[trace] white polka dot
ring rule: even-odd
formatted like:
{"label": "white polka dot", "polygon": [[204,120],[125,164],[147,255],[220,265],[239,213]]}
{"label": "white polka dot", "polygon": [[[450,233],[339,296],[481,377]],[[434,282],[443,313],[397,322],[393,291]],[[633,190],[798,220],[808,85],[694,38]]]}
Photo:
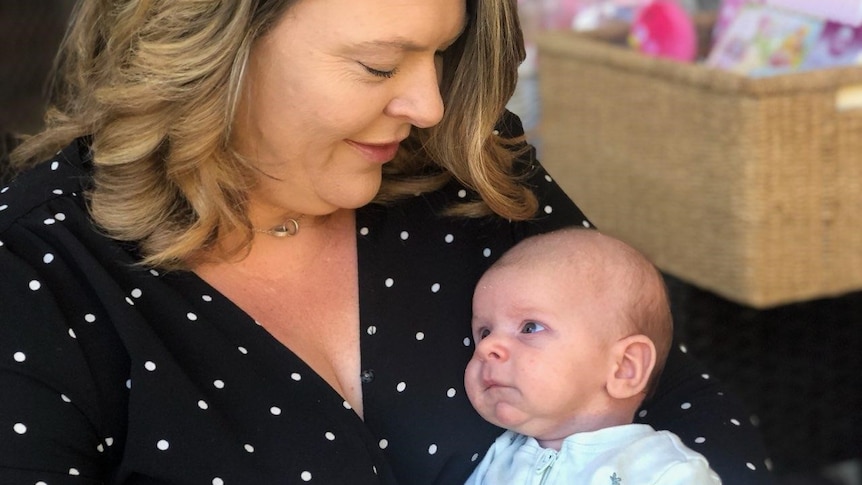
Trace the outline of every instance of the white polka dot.
{"label": "white polka dot", "polygon": [[41,284],[38,280],[33,280],[29,282],[29,287],[32,291],[36,291],[40,289],[41,288]]}
{"label": "white polka dot", "polygon": [[400,234],[400,238],[403,240],[407,240],[409,237],[409,233],[406,231],[402,231]]}
{"label": "white polka dot", "polygon": [[335,440],[335,436],[334,433],[330,432],[326,432],[325,434],[325,438],[330,441],[334,441]]}
{"label": "white polka dot", "polygon": [[201,299],[206,302],[212,302],[213,300],[212,296],[206,294],[201,296]]}
{"label": "white polka dot", "polygon": [[149,272],[152,276],[157,277],[160,275],[158,271],[154,269],[150,269]]}
{"label": "white polka dot", "polygon": [[61,394],[61,400],[62,400],[67,403],[71,403],[71,399],[67,396],[65,394]]}
{"label": "white polka dot", "polygon": [[132,385],[132,383],[131,379],[127,379],[125,384],[128,389],[131,389]]}
{"label": "white polka dot", "polygon": [[349,402],[348,403],[345,399],[342,404],[345,409],[350,410],[352,409],[352,407]]}
{"label": "white polka dot", "polygon": [[386,439],[381,439],[378,444],[381,450],[382,449],[386,449],[388,446],[388,440]]}
{"label": "white polka dot", "polygon": [[438,293],[441,287],[439,283],[434,283],[431,287],[432,294],[433,293]]}
{"label": "white polka dot", "polygon": [[79,470],[75,468],[70,468],[68,472],[69,475],[75,476],[79,476],[80,474]]}
{"label": "white polka dot", "polygon": [[435,455],[438,450],[438,448],[436,444],[431,444],[428,449],[428,453],[431,455]]}
{"label": "white polka dot", "polygon": [[370,232],[368,227],[362,227],[359,232],[363,236],[367,236],[369,233]]}
{"label": "white polka dot", "polygon": [[109,437],[105,439],[105,444],[110,447],[111,446],[113,445],[114,441],[115,440],[111,437]]}
{"label": "white polka dot", "polygon": [[471,462],[476,462],[479,456],[479,454],[478,453],[474,453],[471,458]]}
{"label": "white polka dot", "polygon": [[245,444],[244,447],[245,451],[249,452],[247,453],[252,453],[254,452],[254,448],[253,446],[249,444]]}
{"label": "white polka dot", "polygon": [[590,228],[591,226],[590,222],[586,220],[582,221],[582,226],[586,228]]}
{"label": "white polka dot", "polygon": [[73,329],[69,329],[68,332],[71,338],[76,339],[77,337],[75,332]]}
{"label": "white polka dot", "polygon": [[735,419],[731,419],[730,421],[733,425],[738,426],[742,425],[741,424],[739,420]]}
{"label": "white polka dot", "polygon": [[394,284],[394,279],[390,278],[387,278],[385,281],[385,285],[387,288],[391,288]]}
{"label": "white polka dot", "polygon": [[26,359],[26,355],[22,352],[15,352],[13,356],[13,358],[16,362],[21,363],[25,361]]}
{"label": "white polka dot", "polygon": [[202,410],[207,410],[209,406],[208,403],[204,400],[199,400],[197,404],[198,404],[198,407]]}
{"label": "white polka dot", "polygon": [[370,335],[375,335],[377,332],[377,327],[375,326],[369,326],[367,330],[367,334]]}
{"label": "white polka dot", "polygon": [[460,190],[459,190],[457,195],[458,195],[459,198],[465,198],[467,194],[466,190],[462,189]]}
{"label": "white polka dot", "polygon": [[684,353],[687,353],[687,347],[683,344],[682,343],[679,347],[680,351]]}
{"label": "white polka dot", "polygon": [[553,208],[550,206],[545,206],[544,209],[543,209],[546,214],[550,214],[553,212]]}
{"label": "white polka dot", "polygon": [[710,379],[710,375],[708,374],[702,374],[701,376],[704,380],[708,380]]}
{"label": "white polka dot", "polygon": [[49,264],[53,262],[55,258],[55,256],[54,255],[50,253],[46,253],[43,257],[43,261],[45,264]]}
{"label": "white polka dot", "polygon": [[270,411],[272,415],[277,416],[281,415],[282,411],[281,408],[277,407],[278,406],[274,406],[270,408]]}
{"label": "white polka dot", "polygon": [[773,469],[773,461],[770,459],[768,458],[764,460],[764,463],[766,467],[769,471],[772,471]]}
{"label": "white polka dot", "polygon": [[490,248],[485,248],[483,251],[483,256],[487,258],[491,256],[491,252]]}
{"label": "white polka dot", "polygon": [[756,470],[756,466],[752,463],[748,462],[747,464],[746,462],[746,467],[753,471]]}
{"label": "white polka dot", "polygon": [[307,482],[312,480],[312,475],[311,473],[307,471],[303,471],[300,476],[303,481]]}
{"label": "white polka dot", "polygon": [[297,382],[301,380],[302,376],[298,373],[292,373],[291,376],[290,376],[292,380],[297,381]]}
{"label": "white polka dot", "polygon": [[690,409],[692,407],[691,403],[686,402],[681,404],[681,409],[686,410]]}
{"label": "white polka dot", "polygon": [[13,426],[13,430],[18,434],[24,435],[27,431],[27,426],[22,423],[17,423]]}
{"label": "white polka dot", "polygon": [[701,444],[705,442],[707,440],[703,437],[699,437],[694,440],[694,443],[699,444]]}
{"label": "white polka dot", "polygon": [[0,212],[7,210],[9,206],[6,204],[2,205],[0,205]]}
{"label": "white polka dot", "polygon": [[462,342],[465,347],[469,347],[471,344],[471,340],[469,337],[465,337]]}
{"label": "white polka dot", "polygon": [[144,365],[145,369],[152,372],[152,371],[156,370],[156,365],[155,363],[151,361],[147,361]]}
{"label": "white polka dot", "polygon": [[168,450],[170,446],[169,442],[166,440],[159,440],[156,445],[159,450],[164,451]]}
{"label": "white polka dot", "polygon": [[218,379],[213,382],[214,387],[215,387],[218,389],[222,389],[226,386],[225,385],[224,381]]}
{"label": "white polka dot", "polygon": [[457,392],[456,389],[452,388],[449,388],[446,393],[447,397],[451,398],[455,396]]}
{"label": "white polka dot", "polygon": [[127,303],[128,304],[134,306],[134,302],[130,297],[126,297],[125,300]]}
{"label": "white polka dot", "polygon": [[219,477],[215,477],[212,481],[212,485],[223,485],[225,484],[224,480]]}
{"label": "white polka dot", "polygon": [[135,289],[133,289],[130,294],[133,298],[138,299],[142,296],[142,290],[141,290],[137,288]]}
{"label": "white polka dot", "polygon": [[[59,221],[65,221],[66,217],[64,213],[57,213],[54,218]],[[60,192],[58,193],[62,193],[62,191],[59,191]],[[57,193],[58,191],[56,191],[54,192]]]}
{"label": "white polka dot", "polygon": [[98,452],[103,453],[104,453],[105,449],[105,446],[101,443],[99,443],[96,448]]}
{"label": "white polka dot", "polygon": [[498,129],[497,131],[496,129],[492,131],[492,134],[495,136],[499,136],[500,133]]}
{"label": "white polka dot", "polygon": [[553,181],[550,175],[546,174],[544,177],[547,182],[553,182]]}
{"label": "white polka dot", "polygon": [[240,353],[244,354],[248,354],[248,350],[245,347],[239,346],[238,349]]}
{"label": "white polka dot", "polygon": [[396,387],[396,390],[399,392],[403,392],[406,388],[406,383],[404,382],[399,382]]}
{"label": "white polka dot", "polygon": [[648,413],[648,411],[646,410],[641,410],[638,414],[639,417],[642,418],[646,417]]}
{"label": "white polka dot", "polygon": [[50,167],[52,171],[56,171],[59,167],[59,162],[55,161],[53,161]]}
{"label": "white polka dot", "polygon": [[447,234],[444,239],[446,243],[452,243],[454,240],[454,236],[451,234]]}
{"label": "white polka dot", "polygon": [[52,225],[56,223],[56,220],[52,218],[48,218],[47,220],[46,218],[43,222],[44,225]]}
{"label": "white polka dot", "polygon": [[425,336],[426,335],[422,332],[417,332],[415,336],[415,337],[417,341],[421,341],[424,340]]}
{"label": "white polka dot", "polygon": [[97,320],[96,319],[95,315],[91,314],[87,314],[84,316],[84,320],[88,323],[93,323]]}
{"label": "white polka dot", "polygon": [[195,313],[191,312],[188,312],[186,316],[189,321],[197,321],[198,317]]}

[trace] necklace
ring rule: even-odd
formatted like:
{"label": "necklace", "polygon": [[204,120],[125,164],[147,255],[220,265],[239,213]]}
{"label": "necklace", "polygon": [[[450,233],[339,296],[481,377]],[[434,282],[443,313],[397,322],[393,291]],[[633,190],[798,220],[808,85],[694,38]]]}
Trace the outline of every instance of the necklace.
{"label": "necklace", "polygon": [[302,215],[296,218],[288,218],[281,224],[272,227],[268,229],[254,229],[255,232],[266,234],[276,237],[281,238],[292,236],[294,236],[299,232],[300,226],[299,222],[303,217]]}

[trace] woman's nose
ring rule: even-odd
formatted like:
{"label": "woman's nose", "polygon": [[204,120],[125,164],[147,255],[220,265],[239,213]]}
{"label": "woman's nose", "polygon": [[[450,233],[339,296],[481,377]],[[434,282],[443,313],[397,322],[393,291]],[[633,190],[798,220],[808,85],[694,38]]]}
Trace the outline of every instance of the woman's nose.
{"label": "woman's nose", "polygon": [[403,83],[395,97],[390,101],[386,108],[386,113],[390,116],[407,119],[412,125],[421,128],[429,128],[439,123],[443,116],[444,107],[439,85],[437,69],[433,62],[426,62],[421,65],[416,66],[414,71],[408,76],[403,76]]}

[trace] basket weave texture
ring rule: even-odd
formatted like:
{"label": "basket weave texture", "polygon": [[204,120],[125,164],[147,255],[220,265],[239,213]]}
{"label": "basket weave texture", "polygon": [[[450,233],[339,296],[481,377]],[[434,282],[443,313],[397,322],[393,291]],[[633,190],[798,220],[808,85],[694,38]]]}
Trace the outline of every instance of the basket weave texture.
{"label": "basket weave texture", "polygon": [[542,158],[549,171],[599,228],[642,249],[666,272],[737,302],[759,309],[862,289],[862,108],[851,109],[844,104],[862,87],[862,67],[850,67],[754,79],[693,64],[650,58],[598,38],[570,32],[550,32],[539,38],[539,74],[542,103]]}

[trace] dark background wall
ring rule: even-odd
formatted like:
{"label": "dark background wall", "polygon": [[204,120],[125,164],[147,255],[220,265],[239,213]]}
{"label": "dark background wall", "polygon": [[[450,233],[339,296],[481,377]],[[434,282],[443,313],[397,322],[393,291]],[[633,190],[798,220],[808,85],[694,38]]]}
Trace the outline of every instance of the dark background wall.
{"label": "dark background wall", "polygon": [[0,0],[0,130],[7,132],[31,132],[41,126],[41,113],[44,107],[44,88],[54,55],[64,33],[68,17],[74,2],[70,0]]}

